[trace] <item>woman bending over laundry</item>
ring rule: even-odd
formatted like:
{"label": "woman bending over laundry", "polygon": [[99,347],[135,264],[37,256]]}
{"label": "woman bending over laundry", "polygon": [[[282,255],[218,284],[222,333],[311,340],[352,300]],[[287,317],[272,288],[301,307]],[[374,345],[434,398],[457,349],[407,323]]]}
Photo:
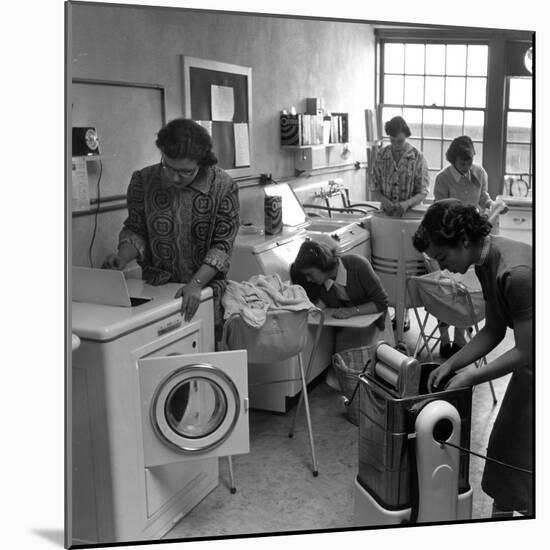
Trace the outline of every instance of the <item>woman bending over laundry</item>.
{"label": "woman bending over laundry", "polygon": [[[486,306],[485,325],[467,344],[430,374],[427,386],[432,390],[444,385],[446,390],[479,384],[512,373],[489,439],[487,456],[500,462],[486,461],[481,488],[494,499],[493,517],[511,516],[514,511],[530,516],[533,511],[532,481],[533,371],[532,321],[533,317],[532,290],[532,249],[530,245],[490,234],[492,224],[472,205],[466,205],[456,199],[445,199],[430,205],[413,239],[415,248],[436,260],[442,268],[464,274],[472,264],[481,284]],[[488,354],[504,339],[507,328],[513,329],[514,346],[481,368],[476,368],[474,362]]]}
{"label": "woman bending over laundry", "polygon": [[379,278],[366,258],[355,254],[348,254],[338,257],[335,251],[324,244],[306,240],[301,246],[295,261],[291,267],[291,278],[293,283],[303,285],[311,301],[319,305],[335,309],[333,317],[343,319],[365,314],[385,313],[368,329],[344,328],[337,331],[335,351],[371,344],[378,335],[382,339],[381,332],[386,330],[386,340],[393,344],[393,334],[387,323],[388,298]]}

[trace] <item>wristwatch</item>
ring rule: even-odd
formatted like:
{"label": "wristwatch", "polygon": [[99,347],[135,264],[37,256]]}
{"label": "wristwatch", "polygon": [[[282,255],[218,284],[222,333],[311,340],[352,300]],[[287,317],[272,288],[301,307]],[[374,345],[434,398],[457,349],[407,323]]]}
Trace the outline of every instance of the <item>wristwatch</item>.
{"label": "wristwatch", "polygon": [[193,278],[192,281],[193,282],[194,282],[200,286],[202,287],[203,283],[201,279],[197,278]]}

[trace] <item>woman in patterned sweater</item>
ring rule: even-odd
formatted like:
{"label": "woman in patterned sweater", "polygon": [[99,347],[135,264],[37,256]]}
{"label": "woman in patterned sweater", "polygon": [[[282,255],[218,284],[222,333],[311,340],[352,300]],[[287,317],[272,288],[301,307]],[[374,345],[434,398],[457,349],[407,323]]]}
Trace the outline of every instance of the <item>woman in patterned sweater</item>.
{"label": "woman in patterned sweater", "polygon": [[186,321],[191,319],[199,306],[202,287],[209,286],[213,289],[216,333],[220,336],[223,323],[221,299],[226,287],[226,278],[234,242],[239,226],[239,202],[237,186],[226,172],[216,166],[217,160],[212,150],[212,140],[207,131],[198,124],[188,119],[174,119],[158,131],[156,145],[161,153],[161,162],[133,172],[127,193],[128,216],[120,233],[117,253],[108,255],[103,264],[103,268],[122,269],[135,258],[142,269],[142,277],[148,284],[161,285],[169,282],[184,283],[183,287],[177,292],[176,297],[182,297],[182,313]]}
{"label": "woman in patterned sweater", "polygon": [[401,216],[410,208],[422,202],[428,193],[429,183],[429,176],[427,163],[422,153],[406,140],[412,135],[409,127],[403,117],[397,116],[385,123],[385,131],[390,139],[390,145],[383,148],[378,153],[373,166],[372,189],[374,199],[380,201],[382,209],[388,216]]}

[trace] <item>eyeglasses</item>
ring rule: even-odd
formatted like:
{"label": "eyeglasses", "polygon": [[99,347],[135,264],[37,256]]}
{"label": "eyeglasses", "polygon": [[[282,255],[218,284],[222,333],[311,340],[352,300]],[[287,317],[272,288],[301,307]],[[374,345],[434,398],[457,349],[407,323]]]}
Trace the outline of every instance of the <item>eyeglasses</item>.
{"label": "eyeglasses", "polygon": [[164,158],[161,158],[161,164],[162,168],[168,176],[173,178],[176,177],[183,177],[188,178],[193,176],[197,173],[199,169],[198,165],[191,169],[177,169],[172,167],[167,164]]}

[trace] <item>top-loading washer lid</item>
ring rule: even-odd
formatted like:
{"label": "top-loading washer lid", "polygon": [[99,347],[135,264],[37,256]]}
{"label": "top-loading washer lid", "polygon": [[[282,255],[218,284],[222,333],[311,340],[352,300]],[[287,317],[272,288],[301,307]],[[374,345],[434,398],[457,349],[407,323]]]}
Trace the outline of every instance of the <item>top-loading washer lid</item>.
{"label": "top-loading washer lid", "polygon": [[124,275],[121,271],[115,270],[89,268],[77,266],[72,266],[72,301],[106,305],[130,307],[132,305],[128,289]]}

